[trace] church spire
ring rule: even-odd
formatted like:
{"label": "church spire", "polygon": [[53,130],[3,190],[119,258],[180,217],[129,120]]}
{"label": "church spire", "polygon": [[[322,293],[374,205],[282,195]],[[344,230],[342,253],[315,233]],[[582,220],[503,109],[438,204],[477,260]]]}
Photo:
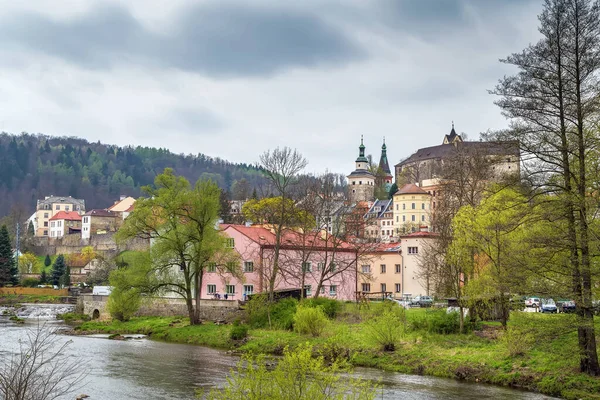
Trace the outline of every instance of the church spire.
{"label": "church spire", "polygon": [[381,149],[381,155],[379,163],[379,168],[388,175],[391,174],[387,156],[387,147],[385,143],[385,136],[383,139],[383,143]]}
{"label": "church spire", "polygon": [[367,158],[365,156],[365,147],[363,143],[363,135],[361,135],[361,143],[359,147],[359,156],[356,160],[356,162],[368,162]]}

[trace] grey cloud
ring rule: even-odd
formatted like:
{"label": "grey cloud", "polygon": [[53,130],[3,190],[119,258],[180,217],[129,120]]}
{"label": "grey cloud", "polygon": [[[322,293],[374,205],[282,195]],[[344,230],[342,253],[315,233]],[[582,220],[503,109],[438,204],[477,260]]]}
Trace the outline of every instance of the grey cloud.
{"label": "grey cloud", "polygon": [[35,51],[49,54],[89,68],[108,68],[124,62],[150,63],[156,66],[204,74],[215,77],[268,76],[289,68],[344,64],[364,58],[366,53],[338,31],[313,14],[274,8],[260,8],[237,5],[204,5],[184,10],[171,24],[172,28],[168,34],[159,34],[145,28],[125,9],[117,7],[103,7],[69,20],[54,20],[40,14],[31,13],[11,16],[0,22],[0,43],[24,46]]}
{"label": "grey cloud", "polygon": [[209,110],[202,108],[189,108],[180,107],[171,110],[167,112],[158,124],[161,128],[169,130],[180,131],[184,134],[208,134],[220,131],[226,126],[225,122]]}

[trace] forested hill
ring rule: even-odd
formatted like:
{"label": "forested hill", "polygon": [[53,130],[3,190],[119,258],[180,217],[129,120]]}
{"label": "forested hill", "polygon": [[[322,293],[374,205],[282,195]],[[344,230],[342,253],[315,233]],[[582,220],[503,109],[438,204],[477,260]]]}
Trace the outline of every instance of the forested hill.
{"label": "forested hill", "polygon": [[[86,209],[109,207],[121,194],[135,196],[140,196],[140,187],[152,183],[155,176],[163,171],[165,167],[173,167],[176,173],[184,176],[193,183],[200,178],[209,177],[218,182],[221,187],[230,190],[238,186],[244,186],[244,192],[251,191],[255,187],[260,187],[264,180],[260,169],[252,165],[231,163],[217,158],[212,158],[200,153],[196,155],[179,155],[162,148],[136,147],[122,147],[99,143],[91,143],[83,139],[72,137],[56,137],[28,134],[14,135],[4,133],[0,135],[0,217],[8,214],[17,207],[21,213],[30,213],[34,211],[37,199],[42,199],[48,195],[69,195],[86,200]],[[241,181],[244,185],[235,185],[236,181]]]}

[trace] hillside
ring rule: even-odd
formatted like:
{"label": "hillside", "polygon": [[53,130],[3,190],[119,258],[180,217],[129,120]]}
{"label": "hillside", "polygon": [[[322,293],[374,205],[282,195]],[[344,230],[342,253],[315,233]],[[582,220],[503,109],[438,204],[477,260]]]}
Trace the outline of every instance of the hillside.
{"label": "hillside", "polygon": [[167,167],[171,167],[179,174],[184,176],[193,183],[200,178],[209,177],[218,182],[219,186],[228,190],[235,189],[236,180],[244,182],[245,192],[251,192],[254,187],[260,188],[264,180],[260,168],[246,164],[237,164],[202,154],[192,155],[175,154],[166,149],[158,148],[107,145],[99,142],[93,143],[74,137],[51,137],[46,135],[25,133],[18,135],[2,133],[0,137],[0,217],[13,213],[26,214],[33,212],[37,200],[47,195],[68,195],[85,200],[87,209],[108,207],[122,194],[136,197],[140,195],[140,187],[152,183],[155,176]]}

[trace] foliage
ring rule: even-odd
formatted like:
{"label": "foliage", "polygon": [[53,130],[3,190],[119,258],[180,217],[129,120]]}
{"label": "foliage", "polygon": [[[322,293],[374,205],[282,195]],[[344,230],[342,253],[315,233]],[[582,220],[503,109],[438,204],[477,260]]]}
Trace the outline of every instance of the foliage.
{"label": "foliage", "polygon": [[[305,211],[297,208],[293,200],[288,198],[284,200],[282,197],[270,197],[259,200],[252,199],[246,202],[242,207],[242,212],[245,218],[256,223],[283,224],[287,227],[300,226],[310,228],[315,226],[314,217]],[[281,210],[284,210],[283,215]]]}
{"label": "foliage", "polygon": [[64,257],[61,253],[55,260],[52,268],[51,279],[51,283],[56,286],[59,286],[61,283],[61,279],[65,273],[65,271],[67,268],[65,262]]}
{"label": "foliage", "polygon": [[247,337],[248,331],[248,326],[244,324],[240,324],[236,321],[233,325],[230,331],[229,337],[233,340],[241,340]]}
{"label": "foliage", "polygon": [[40,275],[40,279],[39,280],[40,284],[46,284],[48,281],[48,279],[45,268],[41,273]]}
{"label": "foliage", "polygon": [[151,184],[158,171],[162,170],[166,165],[171,166],[187,179],[194,182],[207,173],[222,188],[229,190],[234,182],[245,179],[251,187],[262,185],[265,181],[260,168],[246,163],[230,163],[224,160],[207,156],[203,154],[175,154],[163,148],[120,146],[103,144],[99,142],[91,143],[83,139],[71,137],[53,137],[29,134],[13,135],[2,133],[0,137],[0,209],[7,213],[13,205],[24,205],[29,216],[35,207],[35,200],[30,193],[61,193],[86,200],[87,209],[103,208],[110,204],[121,194],[138,197],[143,186]]}
{"label": "foliage", "polygon": [[394,351],[397,344],[402,337],[404,333],[406,318],[404,309],[396,306],[396,310],[387,310],[381,315],[371,319],[367,323],[367,328],[373,340],[385,351]]}
{"label": "foliage", "polygon": [[312,298],[302,300],[301,305],[308,307],[321,307],[327,318],[331,319],[335,319],[338,313],[341,309],[342,303],[336,300],[322,297]]}
{"label": "foliage", "polygon": [[226,272],[237,276],[241,275],[238,254],[227,246],[226,237],[217,229],[220,190],[214,182],[209,180],[200,181],[192,188],[185,178],[175,175],[172,169],[166,168],[164,172],[156,177],[154,185],[143,188],[147,198],[137,199],[135,212],[128,217],[116,235],[118,241],[126,240],[133,237],[138,237],[152,240],[151,257],[152,279],[145,280],[146,285],[141,289],[145,293],[173,292],[185,299],[187,304],[189,317],[193,324],[200,323],[199,312],[200,297],[193,294],[201,291],[203,274],[210,263],[214,263],[220,272]]}
{"label": "foliage", "polygon": [[27,399],[46,400],[61,398],[70,395],[81,385],[86,375],[86,368],[73,360],[65,353],[67,346],[72,342],[68,341],[61,344],[56,340],[55,332],[43,326],[39,326],[34,330],[28,331],[23,340],[19,342],[20,349],[0,366],[0,398],[8,400],[23,400]]}
{"label": "foliage", "polygon": [[69,287],[71,282],[70,275],[70,269],[67,265],[64,269],[64,272],[60,279],[61,286],[64,287]]}
{"label": "foliage", "polygon": [[18,273],[13,254],[10,237],[6,225],[3,225],[0,229],[0,287],[10,284],[16,285],[18,282]]}
{"label": "foliage", "polygon": [[45,259],[44,260],[44,265],[47,267],[51,265],[52,263],[51,259],[49,255],[46,255]]}
{"label": "foliage", "polygon": [[328,322],[327,318],[321,306],[311,307],[305,306],[301,304],[297,308],[294,318],[294,330],[302,334],[309,334],[315,337],[321,336]]}
{"label": "foliage", "polygon": [[112,290],[107,303],[107,307],[112,317],[120,321],[126,321],[130,319],[140,307],[141,301],[141,293],[144,288],[148,286],[148,282],[153,278],[148,253],[140,253],[137,258],[137,262],[132,267],[128,268],[117,269],[110,272],[109,279]]}
{"label": "foliage", "polygon": [[271,371],[268,367],[264,356],[245,356],[238,364],[236,369],[227,380],[227,383],[223,389],[217,389],[210,392],[207,399],[214,400],[240,398],[251,400],[277,400],[281,399],[308,400],[340,400],[349,398],[357,400],[375,399],[378,394],[378,386],[359,379],[348,378],[339,372],[346,372],[345,367],[336,362],[331,365],[327,365],[322,357],[312,358],[312,346],[307,344],[295,350],[285,349],[283,357]]}
{"label": "foliage", "polygon": [[19,269],[22,274],[28,274],[39,273],[40,269],[38,257],[34,253],[26,252],[19,257]]}
{"label": "foliage", "polygon": [[37,287],[41,282],[40,280],[33,278],[26,278],[21,282],[22,286],[27,287]]}
{"label": "foliage", "polygon": [[139,289],[135,288],[113,288],[107,302],[107,308],[112,317],[113,318],[119,321],[128,321],[135,313],[139,309],[141,301]]}
{"label": "foliage", "polygon": [[[430,333],[443,334],[455,334],[460,333],[460,317],[458,312],[446,312],[446,310],[429,310],[420,316],[413,318],[410,322],[411,329],[415,331],[425,331]],[[472,330],[473,326],[470,322],[464,325],[466,331]]]}
{"label": "foliage", "polygon": [[80,314],[72,312],[67,312],[69,313],[59,314],[56,315],[56,319],[61,320],[62,320],[68,323],[70,322],[83,321],[87,321],[92,320],[90,316],[86,314]]}
{"label": "foliage", "polygon": [[289,330],[293,329],[294,320],[294,316],[296,312],[298,301],[292,298],[287,298],[281,299],[271,304],[268,300],[268,296],[265,294],[252,295],[252,299],[247,303],[247,309],[249,324],[255,328],[260,328],[269,327],[269,307],[270,309],[270,318],[271,326],[276,329],[282,329]]}

